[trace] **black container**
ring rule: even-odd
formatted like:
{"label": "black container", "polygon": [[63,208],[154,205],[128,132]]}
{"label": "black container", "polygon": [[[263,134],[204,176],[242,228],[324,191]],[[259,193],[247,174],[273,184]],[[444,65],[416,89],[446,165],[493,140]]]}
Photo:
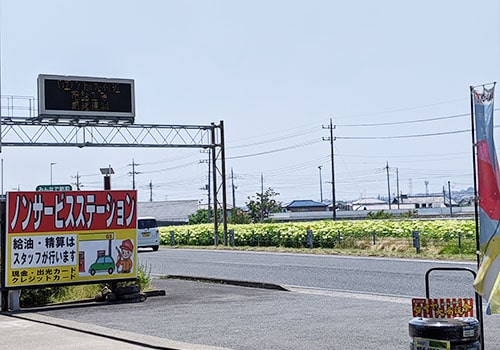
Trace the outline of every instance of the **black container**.
{"label": "black container", "polygon": [[409,334],[412,339],[410,345],[410,349],[415,349],[414,338],[419,338],[437,340],[450,341],[450,350],[480,350],[479,333],[479,322],[476,318],[468,317],[459,317],[447,319],[434,319],[417,317],[409,321]]}

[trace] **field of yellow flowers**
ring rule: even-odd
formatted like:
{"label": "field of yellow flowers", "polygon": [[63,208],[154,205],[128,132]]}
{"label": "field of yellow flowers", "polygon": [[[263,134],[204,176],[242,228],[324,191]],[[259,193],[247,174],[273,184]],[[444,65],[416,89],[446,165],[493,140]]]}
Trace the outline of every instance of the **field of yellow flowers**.
{"label": "field of yellow flowers", "polygon": [[[369,245],[372,249],[391,242],[395,243],[391,249],[412,250],[414,241],[414,232],[418,232],[421,246],[425,248],[431,246],[444,254],[474,254],[476,250],[476,232],[474,220],[444,219],[429,220],[407,219],[389,219],[387,220],[347,220],[335,221],[327,220],[321,221],[286,223],[269,223],[228,225],[229,236],[228,244],[240,247],[249,246],[300,248],[337,248],[366,249]],[[163,245],[206,246],[215,245],[213,224],[190,225],[161,227],[160,231]],[[222,232],[219,232],[220,239],[222,243]]]}

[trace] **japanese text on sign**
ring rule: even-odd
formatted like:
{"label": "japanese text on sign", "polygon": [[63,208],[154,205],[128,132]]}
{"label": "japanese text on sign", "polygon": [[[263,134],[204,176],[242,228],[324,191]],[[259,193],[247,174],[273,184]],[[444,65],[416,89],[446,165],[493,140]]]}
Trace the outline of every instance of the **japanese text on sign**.
{"label": "japanese text on sign", "polygon": [[9,280],[11,285],[26,285],[71,282],[77,279],[77,268],[68,266],[66,267],[40,268],[35,268],[15,270],[11,271]]}
{"label": "japanese text on sign", "polygon": [[437,318],[469,317],[473,317],[473,298],[436,298],[432,299],[414,298],[412,301],[412,313],[414,317]]}
{"label": "japanese text on sign", "polygon": [[39,232],[68,231],[79,229],[115,229],[135,227],[135,209],[136,203],[135,192],[116,191],[88,192],[9,192],[8,197],[8,233]]}
{"label": "japanese text on sign", "polygon": [[57,236],[20,236],[12,238],[11,255],[11,268],[27,268],[47,266],[71,266],[76,264],[76,249],[77,235],[59,235]]}

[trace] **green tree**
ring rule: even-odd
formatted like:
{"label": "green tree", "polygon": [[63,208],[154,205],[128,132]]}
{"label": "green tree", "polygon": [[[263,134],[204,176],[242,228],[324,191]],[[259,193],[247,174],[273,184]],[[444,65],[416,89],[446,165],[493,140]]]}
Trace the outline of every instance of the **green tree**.
{"label": "green tree", "polygon": [[370,211],[367,215],[368,218],[371,219],[375,220],[378,219],[388,219],[393,218],[394,215],[392,213],[388,213],[383,210],[377,211],[379,212],[374,213]]}
{"label": "green tree", "polygon": [[[208,220],[208,213],[206,209],[198,209],[196,212],[188,216],[188,224],[194,225],[196,224],[213,223],[214,221],[213,210],[210,211],[210,220]],[[240,209],[236,208],[232,208],[230,212],[227,219],[228,223],[235,224],[246,224],[251,222],[249,215],[244,212]],[[218,209],[218,221],[222,222],[222,210]]]}
{"label": "green tree", "polygon": [[[214,221],[214,216],[213,209],[210,210],[210,218],[208,218],[208,211],[205,209],[199,209],[194,213],[189,215],[188,218],[188,224],[194,224],[213,223]],[[218,219],[221,223],[222,219],[222,210],[218,208],[217,214],[218,212]]]}
{"label": "green tree", "polygon": [[213,222],[213,210],[210,211],[210,218],[208,218],[208,211],[205,209],[199,209],[194,213],[189,215],[188,218],[188,223],[191,224],[200,224],[204,223]]}
{"label": "green tree", "polygon": [[280,194],[276,192],[271,188],[269,188],[263,193],[256,193],[256,195],[248,198],[249,200],[246,204],[249,210],[249,215],[253,223],[254,222],[260,222],[265,221],[268,217],[270,213],[274,213],[281,212],[281,202],[279,202],[274,198]]}
{"label": "green tree", "polygon": [[251,222],[251,219],[249,215],[240,209],[238,208],[232,208],[229,216],[228,217],[228,222],[231,224],[247,224]]}

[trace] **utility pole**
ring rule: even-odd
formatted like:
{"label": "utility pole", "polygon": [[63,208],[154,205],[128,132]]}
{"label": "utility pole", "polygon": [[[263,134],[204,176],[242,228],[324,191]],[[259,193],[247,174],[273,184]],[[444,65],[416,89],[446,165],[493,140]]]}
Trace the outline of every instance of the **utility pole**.
{"label": "utility pole", "polygon": [[[386,173],[387,180],[388,202],[389,211],[391,208],[391,204],[392,200],[391,199],[390,178],[390,172],[395,170],[396,174],[396,189],[397,193],[395,198],[397,199],[398,209],[400,208],[401,197],[400,193],[399,184],[399,169],[397,168],[393,168],[389,167],[388,162],[387,160],[385,168],[377,169],[377,172],[385,171]],[[410,188],[409,192],[411,193],[412,181],[413,180],[409,179],[409,188]]]}
{"label": "utility pole", "polygon": [[55,162],[51,162],[50,165],[50,185],[54,184],[53,183],[53,165],[57,164]]}
{"label": "utility pole", "polygon": [[207,223],[211,223],[211,194],[210,189],[211,179],[210,181],[211,175],[211,151],[209,150],[205,152],[202,149],[201,153],[208,153],[208,160],[200,160],[200,163],[205,163],[205,161],[208,165],[208,183],[205,188],[207,191],[207,197],[208,201],[207,208]]}
{"label": "utility pole", "polygon": [[261,207],[261,222],[263,222],[264,216],[264,186],[263,173],[261,173]]}
{"label": "utility pole", "polygon": [[322,166],[318,166],[319,172],[319,180],[320,184],[319,182],[320,188],[320,202],[323,203],[323,199],[322,182],[322,174],[321,169],[322,171]]}
{"label": "utility pole", "polygon": [[81,185],[80,181],[80,177],[81,177],[77,171],[76,177],[75,175],[76,181],[75,185],[77,186],[77,190],[80,190],[80,187],[84,186],[82,185]]}
{"label": "utility pole", "polygon": [[386,169],[387,178],[388,196],[388,200],[389,210],[391,210],[391,203],[390,190],[390,186],[389,169],[388,161],[387,161],[385,169]]}
{"label": "utility pole", "polygon": [[330,145],[331,167],[331,172],[332,192],[332,218],[335,222],[336,218],[336,206],[335,187],[335,183],[334,160],[334,148],[333,143],[335,139],[333,133],[334,127],[333,122],[331,117],[330,119],[330,123],[326,126],[322,126],[323,129],[329,129],[329,132],[330,136],[325,138],[324,136],[322,139],[324,141],[330,141]]}
{"label": "utility pole", "polygon": [[452,210],[452,206],[451,189],[451,185],[449,180],[448,182],[448,192],[449,200],[450,212],[450,216],[451,218],[453,214]]}
{"label": "utility pole", "polygon": [[150,198],[150,202],[154,201],[152,199],[152,192],[153,186],[152,181],[151,179],[149,184]]}
{"label": "utility pole", "polygon": [[136,172],[135,170],[135,166],[141,165],[134,162],[134,159],[132,159],[132,163],[130,164],[128,164],[128,166],[132,166],[132,171],[128,173],[130,174],[128,175],[132,175],[132,189],[134,190],[136,189],[135,182],[135,176],[136,174],[140,174],[140,172]]}
{"label": "utility pole", "polygon": [[231,166],[231,174],[232,190],[232,206],[234,210],[236,208],[235,199],[235,191],[234,178],[233,169]]}
{"label": "utility pole", "polygon": [[401,195],[400,196],[399,183],[399,172],[397,167],[396,170],[396,178],[397,196],[397,203],[398,209],[400,209]]}
{"label": "utility pole", "polygon": [[443,194],[443,204],[446,205],[446,200],[447,202],[446,197],[446,192],[444,184],[442,188]]}

